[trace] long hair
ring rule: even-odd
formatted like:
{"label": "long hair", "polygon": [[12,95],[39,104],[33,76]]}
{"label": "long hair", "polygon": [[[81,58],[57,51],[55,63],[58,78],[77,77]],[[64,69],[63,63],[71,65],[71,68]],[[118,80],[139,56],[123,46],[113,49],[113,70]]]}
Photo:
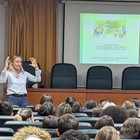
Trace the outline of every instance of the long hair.
{"label": "long hair", "polygon": [[[16,54],[12,56],[12,58],[9,63],[8,70],[9,71],[13,71],[14,69],[12,64],[15,59],[19,57],[22,59],[22,57],[20,55]],[[23,74],[24,72],[24,70],[22,66],[21,65],[21,70]]]}

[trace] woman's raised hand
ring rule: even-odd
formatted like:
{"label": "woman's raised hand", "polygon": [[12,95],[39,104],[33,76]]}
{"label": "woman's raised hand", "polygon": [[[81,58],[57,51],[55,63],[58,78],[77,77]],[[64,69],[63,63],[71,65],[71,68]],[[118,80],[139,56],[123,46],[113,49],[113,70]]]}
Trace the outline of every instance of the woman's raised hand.
{"label": "woman's raised hand", "polygon": [[30,59],[31,63],[30,66],[34,67],[36,69],[34,70],[39,70],[37,63],[35,58],[31,57]]}
{"label": "woman's raised hand", "polygon": [[4,70],[5,71],[8,69],[10,61],[10,57],[8,56],[6,59],[5,63]]}

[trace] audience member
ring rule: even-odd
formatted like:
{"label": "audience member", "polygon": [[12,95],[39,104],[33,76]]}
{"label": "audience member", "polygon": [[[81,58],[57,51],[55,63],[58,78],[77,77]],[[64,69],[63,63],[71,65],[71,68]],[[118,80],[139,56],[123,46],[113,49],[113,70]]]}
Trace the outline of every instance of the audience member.
{"label": "audience member", "polygon": [[85,107],[88,109],[92,109],[96,107],[97,105],[96,101],[92,100],[88,100],[86,103]]}
{"label": "audience member", "polygon": [[40,104],[42,104],[46,102],[52,102],[53,105],[53,101],[52,96],[51,96],[47,93],[43,94],[43,95],[40,100]]}
{"label": "audience member", "polygon": [[114,127],[114,122],[112,118],[109,116],[106,115],[102,116],[100,119],[99,117],[99,121],[98,119],[94,126],[94,129],[100,129],[105,126],[110,126]]}
{"label": "audience member", "polygon": [[60,104],[57,108],[55,113],[56,117],[59,117],[63,115],[68,113],[72,113],[72,109],[70,105],[68,103],[64,102]]}
{"label": "audience member", "polygon": [[122,108],[124,108],[128,110],[129,109],[135,109],[136,108],[134,103],[131,101],[126,101],[122,104]]}
{"label": "audience member", "polygon": [[82,107],[81,103],[80,103],[77,101],[75,101],[72,107],[72,112],[75,113],[81,113],[82,111]]}
{"label": "audience member", "polygon": [[128,119],[124,122],[122,128],[121,126],[120,134],[120,138],[123,139],[140,139],[140,120],[137,118],[130,118]]}
{"label": "audience member", "polygon": [[103,111],[101,110],[103,110],[101,106],[100,105],[96,107],[95,107],[92,112],[92,116],[95,117],[99,117],[101,112]]}
{"label": "audience member", "polygon": [[134,103],[136,108],[140,108],[140,100],[138,98],[134,98],[130,100]]}
{"label": "audience member", "polygon": [[44,118],[43,122],[42,123],[42,128],[58,128],[58,118],[52,115],[47,116],[49,117]]}
{"label": "audience member", "polygon": [[39,108],[38,112],[38,116],[44,116],[53,115],[53,106],[52,102],[46,102]]}
{"label": "audience member", "polygon": [[128,119],[129,115],[126,109],[120,107],[114,106],[110,106],[108,107],[101,112],[100,117],[106,115],[111,116],[114,121],[114,123],[122,123],[126,120]]}
{"label": "audience member", "polygon": [[57,135],[59,136],[63,134],[65,132],[71,129],[79,130],[78,129],[79,123],[78,119],[74,116],[70,114],[66,114],[62,116],[58,119],[58,124]]}
{"label": "audience member", "polygon": [[5,101],[1,101],[0,104],[0,115],[11,115],[12,117],[13,113],[13,110],[12,103],[7,102]]}
{"label": "audience member", "polygon": [[36,104],[33,109],[34,112],[38,112],[42,105],[40,104]]}
{"label": "audience member", "polygon": [[40,128],[32,126],[27,126],[29,127],[24,127],[20,129],[15,133],[13,138],[11,139],[14,140],[51,140],[51,138],[50,134],[46,131]]}
{"label": "audience member", "polygon": [[71,108],[76,100],[74,97],[67,97],[66,101],[65,102],[69,104],[70,104]]}
{"label": "audience member", "polygon": [[138,117],[138,111],[134,109],[129,109],[128,111],[127,109],[129,116],[130,117]]}
{"label": "audience member", "polygon": [[71,130],[73,129],[69,130],[64,133],[60,136],[59,140],[90,140],[90,137],[86,134],[83,132],[76,130]]}
{"label": "audience member", "polygon": [[120,140],[119,134],[114,127],[110,126],[104,126],[106,127],[102,127],[97,134],[95,138],[95,140]]}
{"label": "audience member", "polygon": [[32,111],[30,111],[32,110],[28,108],[26,109],[27,108],[23,108],[19,110],[15,116],[14,120],[19,121],[34,121],[34,116]]}

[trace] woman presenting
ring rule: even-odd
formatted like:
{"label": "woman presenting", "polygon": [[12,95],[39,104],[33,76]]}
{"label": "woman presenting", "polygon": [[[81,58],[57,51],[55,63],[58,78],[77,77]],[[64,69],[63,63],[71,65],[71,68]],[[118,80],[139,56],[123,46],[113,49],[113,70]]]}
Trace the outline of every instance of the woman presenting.
{"label": "woman presenting", "polygon": [[30,65],[35,68],[35,76],[23,70],[22,65],[22,59],[20,55],[14,55],[11,60],[11,62],[9,57],[6,59],[4,68],[0,76],[0,83],[6,83],[7,81],[7,92],[6,97],[7,95],[7,101],[12,103],[14,105],[18,105],[20,107],[26,107],[27,103],[28,105],[27,96],[27,91],[26,87],[27,81],[36,82],[40,82],[41,80],[41,70],[39,70],[37,63],[35,58],[30,58],[31,63]]}

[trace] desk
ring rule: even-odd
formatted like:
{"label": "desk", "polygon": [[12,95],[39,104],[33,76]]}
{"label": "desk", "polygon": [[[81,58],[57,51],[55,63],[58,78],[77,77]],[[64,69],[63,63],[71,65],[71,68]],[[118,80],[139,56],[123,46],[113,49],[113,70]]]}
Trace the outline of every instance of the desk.
{"label": "desk", "polygon": [[[100,100],[103,99],[108,99],[110,101],[114,102],[118,105],[121,105],[125,100],[129,100],[135,97],[140,99],[140,90],[105,90],[87,89],[82,88],[74,89],[61,89],[43,88],[39,88],[37,89],[31,88],[30,88],[26,90],[28,90],[28,103],[33,105],[39,103],[40,100],[42,95],[45,93],[49,93],[52,97],[53,98],[54,106],[56,107],[61,103],[65,101],[68,96],[71,96],[75,98],[84,106],[87,100],[92,99],[94,99],[98,104]],[[6,97],[4,93],[4,101]]]}

